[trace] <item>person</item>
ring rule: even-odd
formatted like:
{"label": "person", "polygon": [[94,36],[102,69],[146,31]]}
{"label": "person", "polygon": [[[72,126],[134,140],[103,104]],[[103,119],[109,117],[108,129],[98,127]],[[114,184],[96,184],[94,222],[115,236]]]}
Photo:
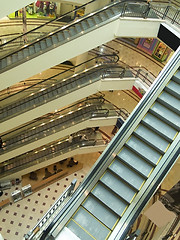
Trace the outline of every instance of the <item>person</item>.
{"label": "person", "polygon": [[73,165],[77,165],[78,163],[78,161],[75,161],[73,157],[71,157],[69,162],[67,166],[68,167],[72,167]]}
{"label": "person", "polygon": [[94,133],[95,132],[99,130],[99,127],[95,127],[94,129]]}
{"label": "person", "polygon": [[53,175],[51,174],[53,173],[49,172],[48,168],[45,168],[45,178],[44,176],[43,180],[51,176]]}
{"label": "person", "polygon": [[118,129],[116,125],[115,125],[111,133],[114,135],[116,134],[117,130]]}
{"label": "person", "polygon": [[53,167],[54,174],[58,173],[57,172],[57,166],[55,164]]}
{"label": "person", "polygon": [[84,134],[80,136],[80,140],[83,141],[87,141],[88,139],[86,135]]}
{"label": "person", "polygon": [[35,172],[31,172],[29,178],[29,179],[34,180],[38,180],[37,173]]}
{"label": "person", "polygon": [[52,16],[55,11],[55,6],[56,6],[54,2],[50,2],[49,11],[50,15]]}
{"label": "person", "polygon": [[69,143],[72,143],[73,137],[71,133],[68,140]]}
{"label": "person", "polygon": [[19,10],[15,11],[15,17],[18,17],[18,11]]}
{"label": "person", "polygon": [[59,162],[61,165],[66,161],[67,161],[67,157],[66,159],[64,159]]}

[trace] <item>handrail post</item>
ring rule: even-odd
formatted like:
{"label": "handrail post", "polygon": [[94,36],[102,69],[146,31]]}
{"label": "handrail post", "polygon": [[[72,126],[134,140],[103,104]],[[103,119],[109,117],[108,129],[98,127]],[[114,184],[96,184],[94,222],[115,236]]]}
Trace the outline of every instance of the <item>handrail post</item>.
{"label": "handrail post", "polygon": [[177,10],[175,13],[173,18],[171,22],[173,24],[177,18],[179,14],[180,10]]}
{"label": "handrail post", "polygon": [[166,17],[168,12],[170,8],[170,6],[167,6],[163,15],[162,19],[166,19],[164,18]]}

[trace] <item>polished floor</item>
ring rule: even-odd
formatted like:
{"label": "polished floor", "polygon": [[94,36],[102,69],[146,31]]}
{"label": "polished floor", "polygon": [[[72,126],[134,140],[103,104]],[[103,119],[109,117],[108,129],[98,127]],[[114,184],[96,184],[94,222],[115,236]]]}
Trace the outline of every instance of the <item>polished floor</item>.
{"label": "polished floor", "polygon": [[[75,171],[71,174],[44,188],[15,203],[14,204],[11,200],[11,204],[0,211],[0,232],[5,240],[18,240],[23,239],[24,234],[26,234],[46,212],[53,203],[61,194],[64,190],[71,182],[75,178],[77,179],[77,183],[76,187],[81,183],[93,165],[100,155],[100,153],[92,153],[74,156],[75,160],[76,160],[83,164],[83,168],[77,171]],[[119,50],[120,61],[123,61],[130,66],[143,66],[156,76],[161,70],[164,64],[157,62],[152,58],[143,53],[137,49],[132,47],[128,47],[127,43],[122,43],[119,41],[113,41],[107,44]],[[132,90],[123,91],[105,92],[105,98],[120,108],[124,108],[131,112],[138,103],[140,99]],[[14,185],[10,190],[5,190],[1,200],[8,198],[11,198],[11,192],[21,188],[21,183],[18,185]],[[179,169],[179,161],[178,164],[174,171],[174,175],[171,175],[171,184],[168,180],[165,185],[166,189],[170,187],[176,180],[177,173],[177,169]],[[111,138],[113,137],[112,133],[113,126],[109,126],[111,127],[101,128],[102,132],[103,131]],[[146,219],[140,223],[145,225],[148,220]],[[147,240],[154,239],[159,239],[157,238],[150,238],[150,236],[146,238]],[[28,183],[28,177],[25,182]],[[52,71],[56,71],[55,69]]]}

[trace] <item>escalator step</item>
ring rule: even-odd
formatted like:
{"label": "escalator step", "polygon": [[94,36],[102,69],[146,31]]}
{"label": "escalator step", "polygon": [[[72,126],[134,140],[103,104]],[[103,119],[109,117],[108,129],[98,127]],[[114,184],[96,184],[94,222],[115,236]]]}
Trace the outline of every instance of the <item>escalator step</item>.
{"label": "escalator step", "polygon": [[86,31],[88,28],[89,27],[87,21],[81,21],[81,25],[83,30]]}
{"label": "escalator step", "polygon": [[[106,239],[110,232],[110,231],[106,226],[102,224],[87,211],[81,207],[80,207],[73,217],[71,218],[76,222],[92,236],[96,239],[101,240],[102,240]],[[89,224],[90,223],[92,224]]]}
{"label": "escalator step", "polygon": [[160,119],[161,119],[171,126],[179,131],[180,129],[180,117],[174,112],[168,109],[164,106],[161,104],[157,102],[155,102],[155,103],[149,110],[152,114],[156,116]]}
{"label": "escalator step", "polygon": [[144,127],[141,123],[134,132],[133,134],[153,148],[160,152],[161,154],[165,154],[164,153],[169,145],[169,142],[153,131],[145,126]]}
{"label": "escalator step", "polygon": [[117,221],[119,217],[118,216],[118,215],[113,212],[108,208],[101,202],[95,198],[90,195],[86,198],[86,199],[82,206],[94,216],[100,221],[104,224],[109,228],[112,229]]}
{"label": "escalator step", "polygon": [[130,186],[125,183],[124,183],[118,178],[113,174],[112,174],[108,171],[101,177],[100,181],[104,184],[109,188],[123,199],[129,203],[131,202],[136,193],[136,190],[132,189]]}
{"label": "escalator step", "polygon": [[153,115],[149,113],[148,113],[142,121],[142,123],[155,131],[160,135],[162,136],[169,141],[172,141],[174,138],[177,132],[176,130],[169,125],[164,122],[158,118]]}
{"label": "escalator step", "polygon": [[76,32],[79,33],[83,30],[82,29],[80,23],[77,23],[75,26]]}
{"label": "escalator step", "polygon": [[100,19],[101,17],[102,21],[106,21],[108,18],[107,14],[105,12],[101,12],[100,14],[99,12]]}
{"label": "escalator step", "polygon": [[136,189],[139,190],[143,183],[144,183],[145,179],[141,176],[135,172],[131,169],[126,166],[126,165],[122,163],[117,159],[115,159],[111,164],[109,167],[109,169],[119,176],[121,178],[126,182],[132,186]]}
{"label": "escalator step", "polygon": [[35,43],[34,47],[35,45],[35,52],[39,52],[41,50],[40,43]]}
{"label": "escalator step", "polygon": [[29,50],[30,49],[26,48],[22,50],[23,52],[24,58],[28,57],[29,55]]}
{"label": "escalator step", "polygon": [[22,51],[19,51],[18,54],[18,60],[22,60],[23,59],[23,55]]}
{"label": "escalator step", "polygon": [[41,40],[40,42],[41,50],[47,49],[46,48],[47,46],[45,40]]}
{"label": "escalator step", "polygon": [[167,85],[164,90],[175,96],[177,99],[180,99],[180,86],[177,82],[173,81],[170,81]]}
{"label": "escalator step", "polygon": [[46,37],[46,41],[47,47],[53,46],[52,45],[53,43],[51,38],[49,36],[47,39]]}
{"label": "escalator step", "polygon": [[157,101],[161,103],[161,104],[165,106],[171,110],[172,110],[178,114],[180,114],[180,101],[175,97],[168,93],[164,91],[163,91],[159,97],[158,96]]}
{"label": "escalator step", "polygon": [[155,165],[153,162],[149,163],[145,161],[145,160],[141,158],[129,149],[125,147],[118,153],[117,157],[119,157],[121,161],[122,161],[127,164],[128,164],[128,166],[132,168],[140,174],[145,177],[148,177],[150,173]]}
{"label": "escalator step", "polygon": [[93,17],[86,19],[87,23],[88,23],[89,27],[93,27],[95,24],[94,19],[93,21]]}
{"label": "escalator step", "polygon": [[34,46],[30,46],[29,49],[29,54],[32,55],[35,53],[35,49]]}
{"label": "escalator step", "polygon": [[75,221],[71,220],[70,223],[69,221],[66,227],[72,231],[76,236],[80,238],[80,240],[84,239],[85,240],[94,240],[94,237],[93,237],[85,231],[84,231],[83,227],[82,229],[80,225],[79,227],[79,223],[78,225]]}
{"label": "escalator step", "polygon": [[7,58],[6,56],[7,66],[11,64],[12,64],[12,60],[11,56],[8,56]]}
{"label": "escalator step", "polygon": [[143,142],[139,139],[134,136],[130,136],[132,137],[127,141],[125,145],[129,147],[131,150],[135,152],[143,158],[147,160],[147,161],[151,163],[152,161],[155,165],[160,160],[161,154],[154,149],[149,146]]}
{"label": "escalator step", "polygon": [[63,31],[64,36],[66,40],[71,37],[70,36],[69,29],[68,31],[67,29]]}
{"label": "escalator step", "polygon": [[73,26],[69,28],[69,32],[71,36],[75,36],[77,33],[74,26]]}
{"label": "escalator step", "polygon": [[63,41],[65,39],[62,31],[58,33],[57,34],[58,39],[60,42]]}
{"label": "escalator step", "polygon": [[14,63],[18,61],[18,57],[17,53],[16,53],[12,55],[12,63]]}
{"label": "escalator step", "polygon": [[59,41],[58,42],[58,38],[57,34],[55,34],[51,36],[52,42],[53,44],[57,44]]}
{"label": "escalator step", "polygon": [[114,16],[115,14],[113,10],[112,9],[108,9],[104,12],[107,14],[108,18],[110,18]]}
{"label": "escalator step", "polygon": [[180,83],[180,68],[174,75],[172,78],[172,80],[178,83],[179,85]]}
{"label": "escalator step", "polygon": [[7,66],[7,60],[8,59],[4,58],[1,60],[1,67],[4,68]]}
{"label": "escalator step", "polygon": [[95,15],[93,16],[93,20],[94,20],[96,24],[98,24],[102,22],[101,18],[97,15]]}
{"label": "escalator step", "polygon": [[120,216],[122,215],[128,205],[127,203],[118,197],[118,195],[117,195],[104,186],[104,185],[99,182],[92,191],[91,194],[92,194],[104,204],[108,207],[114,212],[118,214]]}

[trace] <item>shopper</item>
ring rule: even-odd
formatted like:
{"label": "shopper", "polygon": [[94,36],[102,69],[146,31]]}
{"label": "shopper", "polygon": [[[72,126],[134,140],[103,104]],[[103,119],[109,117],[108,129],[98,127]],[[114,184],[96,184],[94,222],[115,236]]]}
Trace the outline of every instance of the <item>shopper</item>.
{"label": "shopper", "polygon": [[58,170],[57,171],[57,166],[55,164],[53,167],[54,174],[56,174]]}
{"label": "shopper", "polygon": [[88,139],[86,135],[84,134],[80,136],[80,140],[83,141],[87,141]]}
{"label": "shopper", "polygon": [[18,17],[18,11],[19,10],[15,11],[15,17]]}
{"label": "shopper", "polygon": [[70,144],[71,142],[72,144],[73,137],[71,133],[68,140]]}
{"label": "shopper", "polygon": [[97,132],[99,129],[99,127],[95,127],[94,130],[94,132]]}
{"label": "shopper", "polygon": [[67,166],[68,167],[72,167],[73,165],[77,165],[78,163],[78,161],[75,161],[73,157],[71,157],[69,162]]}

